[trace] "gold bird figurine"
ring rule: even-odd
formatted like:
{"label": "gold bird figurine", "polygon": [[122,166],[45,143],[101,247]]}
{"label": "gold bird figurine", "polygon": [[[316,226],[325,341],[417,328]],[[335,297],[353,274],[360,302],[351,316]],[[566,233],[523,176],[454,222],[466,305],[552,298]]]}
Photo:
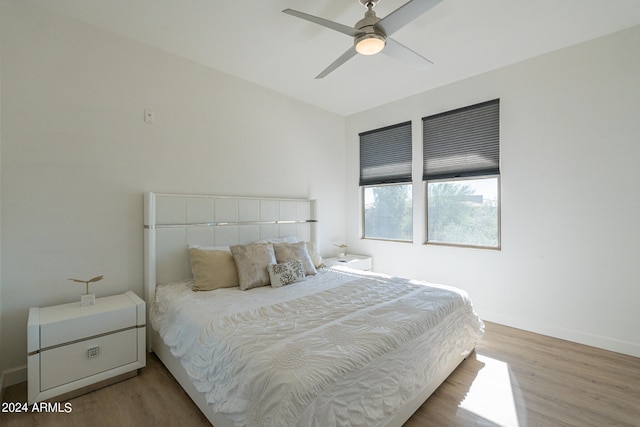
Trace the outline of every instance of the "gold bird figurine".
{"label": "gold bird figurine", "polygon": [[89,294],[89,283],[92,283],[97,282],[103,279],[103,275],[101,275],[88,280],[82,280],[69,278],[68,280],[79,283],[84,283],[86,286],[86,294]]}

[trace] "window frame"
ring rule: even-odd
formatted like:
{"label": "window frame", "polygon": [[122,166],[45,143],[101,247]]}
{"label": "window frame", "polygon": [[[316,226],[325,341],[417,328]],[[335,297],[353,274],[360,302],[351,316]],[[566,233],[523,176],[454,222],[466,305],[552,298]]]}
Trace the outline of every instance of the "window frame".
{"label": "window frame", "polygon": [[[369,240],[404,243],[414,243],[414,221],[413,212],[414,208],[413,189],[413,182],[398,182],[400,183],[395,183],[373,184],[360,186],[360,200],[361,222],[361,231],[360,235],[362,240]],[[412,230],[410,239],[407,240],[403,239],[394,238],[374,237],[366,236],[366,228],[365,217],[366,213],[365,204],[365,192],[367,188],[372,188],[390,186],[399,186],[401,185],[410,186],[411,202],[411,224]]]}
{"label": "window frame", "polygon": [[[423,244],[433,246],[441,246],[465,248],[495,250],[500,251],[502,247],[502,243],[501,206],[502,202],[501,191],[501,174],[492,174],[489,175],[465,177],[443,178],[423,181],[424,212],[423,221]],[[482,179],[491,179],[496,177],[497,181],[497,239],[498,241],[496,246],[476,245],[470,244],[433,241],[429,241],[429,233],[428,184],[436,182],[466,181]]]}

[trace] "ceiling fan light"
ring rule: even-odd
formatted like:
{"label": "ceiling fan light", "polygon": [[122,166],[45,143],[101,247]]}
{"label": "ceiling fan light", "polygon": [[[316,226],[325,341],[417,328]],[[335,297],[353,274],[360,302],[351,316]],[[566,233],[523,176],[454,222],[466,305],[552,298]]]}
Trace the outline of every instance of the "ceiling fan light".
{"label": "ceiling fan light", "polygon": [[355,41],[355,49],[359,54],[366,55],[373,55],[378,53],[382,51],[386,43],[386,38],[382,35],[373,33],[369,33],[356,38]]}

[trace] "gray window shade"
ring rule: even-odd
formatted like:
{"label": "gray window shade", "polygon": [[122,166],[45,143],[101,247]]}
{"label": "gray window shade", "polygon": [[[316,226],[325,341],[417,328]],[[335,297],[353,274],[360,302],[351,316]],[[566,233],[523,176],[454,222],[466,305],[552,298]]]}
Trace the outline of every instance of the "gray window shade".
{"label": "gray window shade", "polygon": [[411,182],[412,178],[411,174],[412,152],[411,123],[410,121],[358,134],[360,138],[360,185],[373,185],[391,183]]}
{"label": "gray window shade", "polygon": [[423,151],[424,161],[423,180],[477,176],[499,174],[499,99],[478,104],[423,118]]}

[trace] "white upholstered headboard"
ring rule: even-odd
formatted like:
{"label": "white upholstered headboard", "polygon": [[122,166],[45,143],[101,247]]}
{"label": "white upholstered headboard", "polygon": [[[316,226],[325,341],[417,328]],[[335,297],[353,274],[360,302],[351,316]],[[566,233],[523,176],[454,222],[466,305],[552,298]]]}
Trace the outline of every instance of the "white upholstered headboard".
{"label": "white upholstered headboard", "polygon": [[177,281],[192,277],[187,252],[188,245],[209,246],[226,246],[238,244],[246,244],[259,240],[276,237],[297,236],[299,240],[316,242],[316,201],[307,199],[283,198],[272,198],[145,193],[144,200],[144,289],[147,308],[154,301],[156,284]]}

